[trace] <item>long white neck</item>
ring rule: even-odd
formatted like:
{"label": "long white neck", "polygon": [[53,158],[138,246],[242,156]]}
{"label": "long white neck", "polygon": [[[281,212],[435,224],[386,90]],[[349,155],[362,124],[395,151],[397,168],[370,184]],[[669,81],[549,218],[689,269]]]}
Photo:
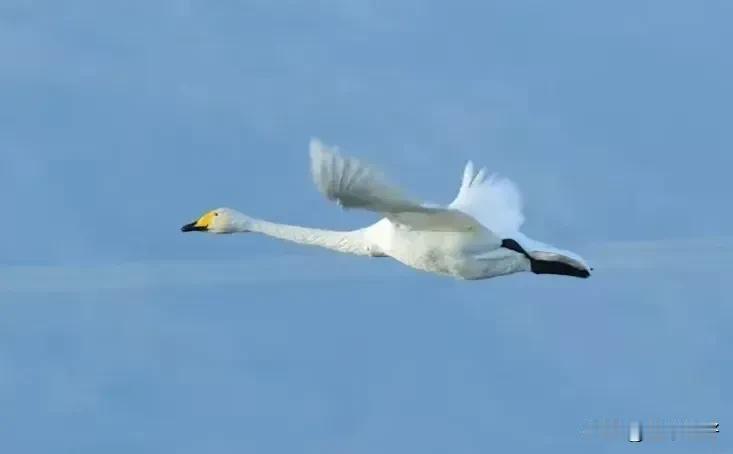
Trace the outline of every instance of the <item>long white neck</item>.
{"label": "long white neck", "polygon": [[369,243],[365,239],[361,230],[351,231],[333,231],[283,224],[275,223],[257,219],[250,219],[246,227],[246,231],[260,233],[271,237],[306,245],[318,246],[344,253],[349,253],[359,255],[370,255]]}

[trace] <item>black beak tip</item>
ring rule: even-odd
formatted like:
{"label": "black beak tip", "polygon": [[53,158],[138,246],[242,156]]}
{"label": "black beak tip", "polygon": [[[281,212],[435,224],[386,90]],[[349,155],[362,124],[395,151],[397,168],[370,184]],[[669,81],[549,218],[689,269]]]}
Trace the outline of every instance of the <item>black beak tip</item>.
{"label": "black beak tip", "polygon": [[188,232],[197,230],[196,225],[195,227],[195,222],[193,222],[182,226],[180,230],[183,232]]}

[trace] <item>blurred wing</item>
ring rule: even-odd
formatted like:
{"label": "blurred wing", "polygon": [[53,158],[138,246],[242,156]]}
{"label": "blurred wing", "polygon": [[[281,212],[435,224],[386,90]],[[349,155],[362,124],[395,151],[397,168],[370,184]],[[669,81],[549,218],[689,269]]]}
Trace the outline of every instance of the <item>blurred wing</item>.
{"label": "blurred wing", "polygon": [[552,261],[563,262],[580,269],[590,269],[587,263],[578,255],[570,251],[559,249],[532,239],[518,231],[524,221],[521,196],[516,186],[511,180],[492,175],[487,178],[487,173],[484,167],[475,173],[473,163],[469,161],[465,167],[462,183],[458,194],[449,207],[467,213],[501,238],[511,238],[518,242],[534,259]]}
{"label": "blurred wing", "polygon": [[518,231],[524,220],[520,193],[515,185],[511,180],[493,175],[487,177],[487,172],[485,168],[481,168],[478,172],[474,172],[474,165],[470,160],[465,167],[461,186],[458,194],[448,207],[467,213],[490,230],[501,236]]}
{"label": "blurred wing", "polygon": [[355,159],[341,155],[337,150],[326,146],[317,139],[312,139],[310,145],[311,170],[315,185],[329,200],[335,201],[344,208],[359,208],[379,213],[396,223],[401,224],[415,230],[444,231],[471,231],[484,230],[480,223],[466,212],[448,208],[423,205],[408,198],[399,190],[388,183],[381,173],[374,168]]}

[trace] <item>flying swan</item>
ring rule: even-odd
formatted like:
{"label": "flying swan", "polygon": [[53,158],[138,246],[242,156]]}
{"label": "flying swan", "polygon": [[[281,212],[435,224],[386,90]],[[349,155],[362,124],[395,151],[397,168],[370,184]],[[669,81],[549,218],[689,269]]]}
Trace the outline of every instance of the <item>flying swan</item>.
{"label": "flying swan", "polygon": [[454,201],[444,207],[418,203],[388,183],[376,169],[354,158],[341,155],[337,148],[327,146],[317,139],[310,141],[311,172],[315,183],[321,193],[344,208],[360,208],[380,214],[383,218],[374,224],[354,231],[333,231],[275,223],[253,218],[230,208],[220,208],[208,212],[195,221],[181,227],[182,232],[198,231],[216,233],[254,232],[301,244],[318,246],[341,252],[372,257],[389,257],[416,269],[462,279],[483,279],[525,271],[541,274],[563,275],[587,278],[592,270],[580,256],[568,251],[564,251],[528,238],[518,230],[524,220],[518,190],[510,180],[488,175],[484,167],[476,172],[471,161],[466,164],[460,189]]}

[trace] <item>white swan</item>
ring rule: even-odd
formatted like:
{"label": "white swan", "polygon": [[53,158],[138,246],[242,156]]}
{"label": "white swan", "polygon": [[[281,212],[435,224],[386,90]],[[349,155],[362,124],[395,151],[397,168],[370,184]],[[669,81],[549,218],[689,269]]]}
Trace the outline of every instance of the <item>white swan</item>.
{"label": "white swan", "polygon": [[530,239],[518,231],[523,219],[519,193],[511,181],[487,175],[483,168],[476,172],[470,160],[466,165],[458,195],[452,203],[445,207],[421,204],[409,199],[391,185],[373,168],[353,158],[342,155],[314,138],[310,144],[311,169],[315,184],[326,197],[345,208],[360,208],[381,214],[384,218],[370,226],[352,231],[332,231],[274,223],[250,217],[230,208],[221,208],[210,211],[194,222],[184,225],[182,231],[202,231],[216,233],[255,232],[302,244],[313,245],[351,254],[393,258],[413,268],[463,279],[482,279],[524,271],[531,271],[537,274],[554,274],[588,278],[592,269],[576,254],[558,249]]}

